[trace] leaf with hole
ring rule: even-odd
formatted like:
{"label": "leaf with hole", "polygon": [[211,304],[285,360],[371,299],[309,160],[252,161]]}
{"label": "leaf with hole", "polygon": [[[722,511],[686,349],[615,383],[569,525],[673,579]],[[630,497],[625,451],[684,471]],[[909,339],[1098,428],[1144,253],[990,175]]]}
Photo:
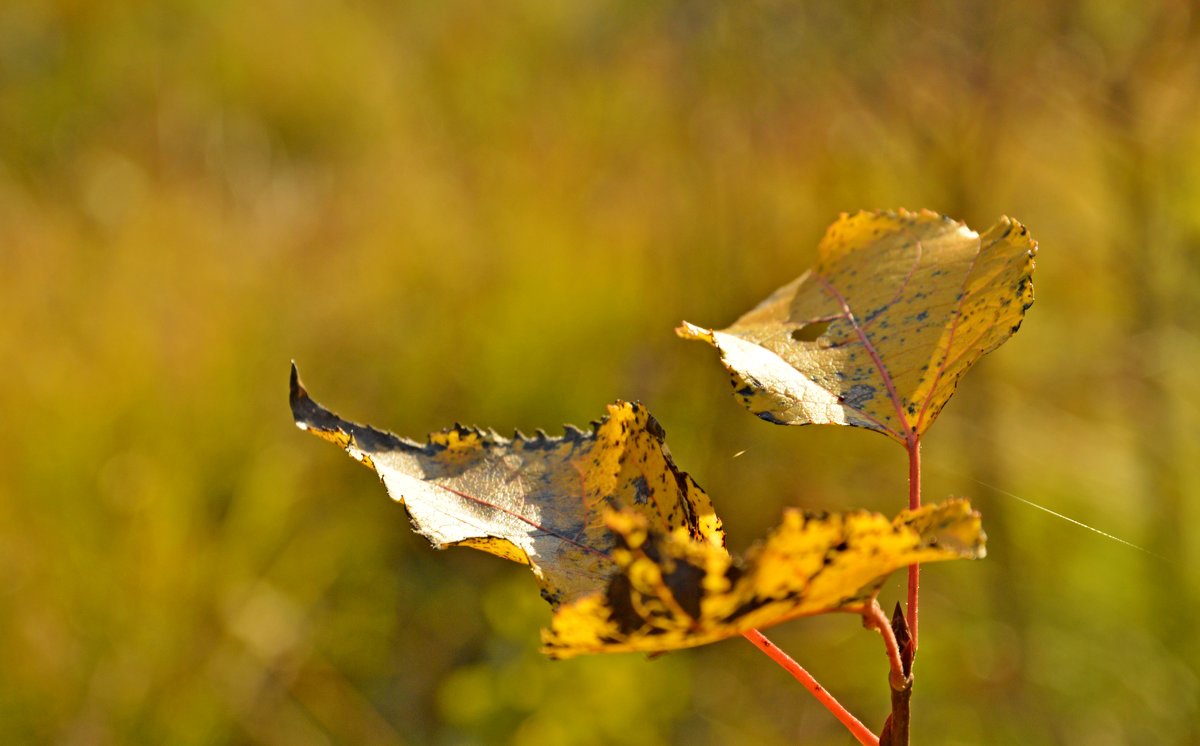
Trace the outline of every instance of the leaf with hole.
{"label": "leaf with hole", "polygon": [[903,443],[925,432],[953,393],[961,376],[982,356],[996,348],[1016,332],[1033,300],[1032,275],[1036,245],[1025,227],[1006,216],[982,235],[947,217],[926,211],[862,212],[842,216],[827,231],[818,247],[817,266],[775,292],[725,330],[713,331],[685,322],[676,332],[684,338],[705,341],[717,348],[732,377],[736,397],[754,414],[776,424],[845,424],[875,430]]}

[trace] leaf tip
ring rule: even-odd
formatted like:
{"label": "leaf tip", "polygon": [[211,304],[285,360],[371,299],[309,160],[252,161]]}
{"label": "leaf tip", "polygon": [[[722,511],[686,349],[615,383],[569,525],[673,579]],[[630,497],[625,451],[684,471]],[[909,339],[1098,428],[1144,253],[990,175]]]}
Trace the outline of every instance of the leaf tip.
{"label": "leaf tip", "polygon": [[683,320],[680,326],[676,327],[675,332],[679,337],[685,339],[706,341],[711,344],[715,342],[712,331],[695,325]]}
{"label": "leaf tip", "polygon": [[986,535],[982,527],[982,517],[967,500],[960,498],[951,498],[941,503],[928,505],[916,511],[904,510],[894,522],[898,525],[907,525],[921,536],[925,547],[935,547],[961,559],[981,559],[986,556]]}
{"label": "leaf tip", "polygon": [[300,379],[296,362],[292,359],[290,368],[289,389],[289,402],[295,425],[302,430],[309,430],[306,404],[312,402]]}
{"label": "leaf tip", "polygon": [[[355,425],[344,421],[312,399],[300,379],[297,367],[293,360],[291,368],[289,384],[289,402],[295,425],[301,430],[311,433],[345,448],[353,444]],[[363,459],[355,456],[356,460],[363,461]]]}

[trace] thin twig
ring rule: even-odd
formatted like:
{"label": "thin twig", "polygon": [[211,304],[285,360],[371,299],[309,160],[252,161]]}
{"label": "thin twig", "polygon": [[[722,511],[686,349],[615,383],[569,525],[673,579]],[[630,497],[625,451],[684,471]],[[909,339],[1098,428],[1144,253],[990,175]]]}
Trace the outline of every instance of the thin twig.
{"label": "thin twig", "polygon": [[890,622],[877,601],[873,600],[870,605],[863,608],[862,613],[864,626],[877,631],[883,638],[889,661],[892,676],[898,679],[903,679],[907,677],[901,654],[900,645],[894,630]]}
{"label": "thin twig", "polygon": [[742,635],[794,677],[851,732],[858,741],[865,746],[879,746],[880,740],[860,721],[843,706],[802,667],[758,630],[753,628]]}

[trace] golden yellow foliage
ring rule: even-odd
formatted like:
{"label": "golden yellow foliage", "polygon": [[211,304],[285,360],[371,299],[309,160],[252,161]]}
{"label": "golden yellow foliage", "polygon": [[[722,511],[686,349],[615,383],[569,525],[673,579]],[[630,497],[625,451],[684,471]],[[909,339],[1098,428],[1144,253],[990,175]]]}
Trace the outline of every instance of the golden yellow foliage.
{"label": "golden yellow foliage", "polygon": [[407,508],[413,528],[438,548],[463,545],[530,566],[557,615],[544,635],[545,653],[562,658],[584,653],[667,650],[700,645],[796,617],[859,607],[873,596],[888,573],[911,563],[984,555],[979,516],[962,500],[905,512],[893,521],[877,513],[814,514],[789,509],[779,527],[741,560],[726,551],[721,524],[707,495],[688,475],[677,468],[666,449],[663,429],[644,407],[618,401],[589,433],[569,427],[564,435],[504,438],[494,432],[458,426],[430,435],[424,445],[342,419],[310,399],[293,366],[290,400],[295,422],[302,429],[335,443],[378,474],[392,497]]}
{"label": "golden yellow foliage", "polygon": [[926,431],[955,390],[958,380],[981,356],[999,346],[1016,331],[1033,300],[1032,275],[1036,245],[1024,225],[1005,217],[982,235],[945,216],[925,210],[918,212],[860,212],[843,216],[829,227],[819,246],[817,266],[775,292],[725,330],[711,331],[685,322],[677,331],[684,338],[703,340],[717,348],[733,378],[736,397],[755,415],[778,424],[846,424],[875,430],[902,442]]}
{"label": "golden yellow foliage", "polygon": [[965,500],[951,500],[912,511],[904,511],[893,521],[878,513],[859,511],[837,514],[819,514],[790,509],[784,513],[783,522],[739,561],[719,546],[695,541],[679,530],[665,534],[653,530],[642,516],[628,511],[609,514],[608,525],[620,538],[613,557],[621,569],[606,589],[560,607],[543,636],[544,652],[559,659],[587,653],[639,651],[656,652],[706,644],[802,616],[838,611],[860,611],[874,596],[889,572],[913,563],[985,556],[980,516]]}

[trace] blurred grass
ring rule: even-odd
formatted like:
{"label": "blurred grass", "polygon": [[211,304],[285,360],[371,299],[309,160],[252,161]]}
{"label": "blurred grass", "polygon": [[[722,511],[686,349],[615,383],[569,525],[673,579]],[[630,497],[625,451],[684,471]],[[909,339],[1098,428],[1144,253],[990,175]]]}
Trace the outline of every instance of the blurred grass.
{"label": "blurred grass", "polygon": [[[904,501],[904,454],[881,437],[829,428],[770,428],[739,411],[711,351],[673,339],[681,318],[719,327],[807,266],[822,230],[841,210],[900,206],[937,208],[983,229],[1002,213],[1019,217],[1041,242],[1036,304],[1020,334],[975,370],[926,441],[927,496],[972,495],[992,536],[987,561],[926,572],[914,734],[927,743],[1196,743],[1197,733],[1197,460],[1200,243],[1200,22],[1189,3],[870,3],[859,5],[537,2],[356,3],[20,2],[0,7],[0,299],[0,739],[7,743],[314,743],[717,744],[850,743],[833,720],[750,646],[733,641],[648,662],[635,655],[550,663],[538,656],[536,630],[549,617],[524,570],[469,552],[432,553],[366,470],[293,429],[284,401],[287,361],[296,358],[314,395],[347,416],[416,436],[458,420],[525,430],[593,419],[614,398],[642,399],[666,426],[676,458],[713,496],[739,549],[774,523],[782,506],[898,508]],[[796,621],[771,635],[876,728],[887,712],[880,645],[850,617]],[[1032,509],[975,480],[1005,489],[1148,548],[1156,559]],[[883,590],[887,603],[902,595],[898,577]]]}

